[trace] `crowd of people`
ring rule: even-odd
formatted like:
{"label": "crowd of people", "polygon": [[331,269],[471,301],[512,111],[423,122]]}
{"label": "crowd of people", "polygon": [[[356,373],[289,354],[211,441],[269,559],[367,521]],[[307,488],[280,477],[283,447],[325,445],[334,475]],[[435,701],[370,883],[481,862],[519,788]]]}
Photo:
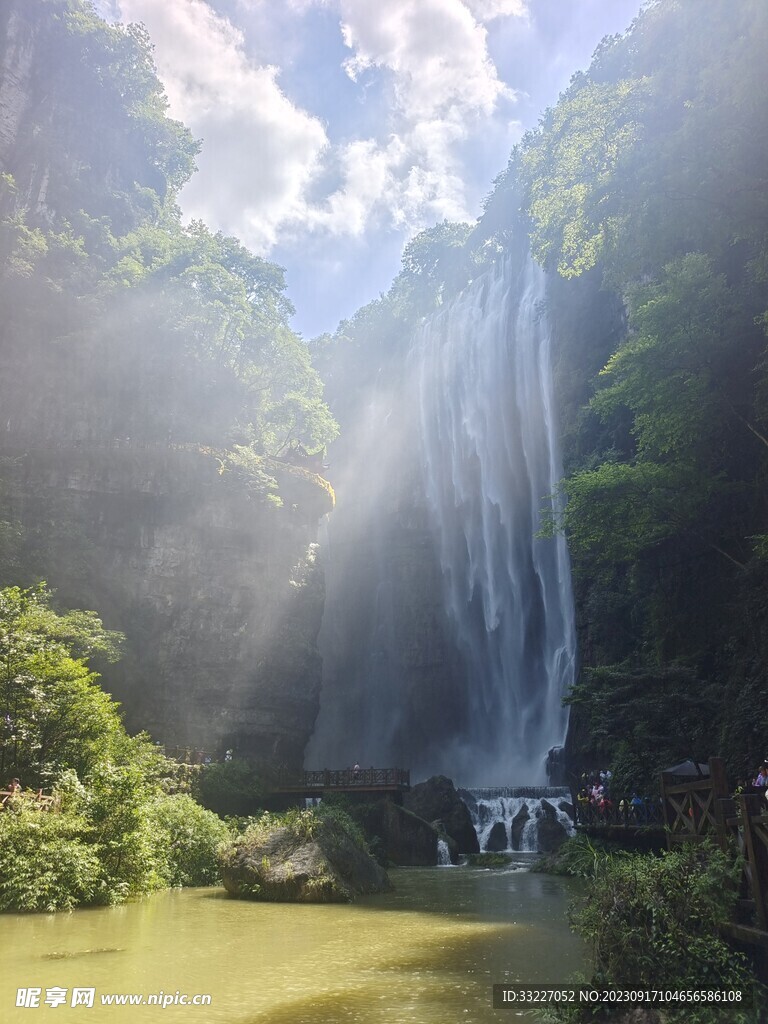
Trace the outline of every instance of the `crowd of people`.
{"label": "crowd of people", "polygon": [[626,823],[647,824],[655,818],[659,801],[651,797],[641,795],[635,791],[628,797],[623,797],[616,802],[611,793],[612,772],[608,769],[582,773],[580,780],[580,787],[577,793],[578,817],[582,820],[597,820],[616,823],[616,818],[620,822]]}

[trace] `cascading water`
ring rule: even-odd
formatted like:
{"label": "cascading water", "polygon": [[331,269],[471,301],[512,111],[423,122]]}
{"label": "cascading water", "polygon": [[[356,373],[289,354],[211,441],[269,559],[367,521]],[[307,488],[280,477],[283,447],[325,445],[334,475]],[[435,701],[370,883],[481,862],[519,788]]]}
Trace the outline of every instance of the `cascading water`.
{"label": "cascading water", "polygon": [[437,866],[453,866],[450,853],[450,850],[446,841],[441,838],[439,838],[437,842]]}
{"label": "cascading water", "polygon": [[556,848],[562,840],[573,831],[571,796],[568,789],[561,787],[508,788],[462,790],[461,795],[470,810],[481,852],[521,852],[534,853],[542,850],[546,852]]}
{"label": "cascading water", "polygon": [[414,778],[441,773],[466,786],[545,783],[547,751],[564,741],[567,719],[560,699],[574,678],[575,638],[568,553],[563,537],[539,538],[542,508],[552,513],[561,470],[556,435],[544,274],[532,263],[509,256],[479,278],[416,331],[406,366],[395,360],[380,369],[373,392],[365,395],[330,458],[339,499],[321,549],[326,580],[325,614],[319,640],[324,666],[320,713],[304,760],[309,768],[361,763],[410,767]]}
{"label": "cascading water", "polygon": [[534,784],[546,782],[547,751],[563,742],[568,720],[560,699],[574,678],[575,636],[569,560],[564,537],[539,538],[542,506],[552,514],[561,470],[554,413],[549,328],[545,306],[545,275],[529,258],[520,270],[506,258],[427,322],[417,335],[411,358],[418,377],[426,493],[442,567],[446,605],[468,672],[464,719],[445,750],[452,775],[476,786],[507,779]]}

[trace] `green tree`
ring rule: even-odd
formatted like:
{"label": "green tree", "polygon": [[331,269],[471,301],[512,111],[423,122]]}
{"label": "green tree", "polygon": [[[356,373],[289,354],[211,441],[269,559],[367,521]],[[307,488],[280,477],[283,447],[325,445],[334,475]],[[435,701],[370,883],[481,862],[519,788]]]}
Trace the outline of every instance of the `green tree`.
{"label": "green tree", "polygon": [[77,611],[61,614],[53,611],[50,594],[43,584],[25,591],[15,586],[0,590],[0,721],[2,728],[0,751],[0,772],[20,777],[28,785],[48,785],[63,769],[72,768],[82,775],[90,771],[122,729],[116,703],[95,684],[98,676],[88,668],[87,659],[95,654],[114,660],[118,655],[122,634],[106,630],[95,612]]}

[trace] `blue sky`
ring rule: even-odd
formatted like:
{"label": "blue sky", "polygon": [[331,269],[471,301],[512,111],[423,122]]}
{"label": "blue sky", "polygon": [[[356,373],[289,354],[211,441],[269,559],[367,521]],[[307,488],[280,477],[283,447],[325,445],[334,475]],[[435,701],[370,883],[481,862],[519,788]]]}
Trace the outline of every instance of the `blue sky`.
{"label": "blue sky", "polygon": [[338,321],[387,289],[398,270],[401,248],[416,232],[443,219],[474,221],[496,174],[505,167],[511,147],[567,85],[572,73],[586,66],[602,36],[627,29],[642,0],[161,0],[96,0],[97,9],[109,19],[145,23],[154,44],[156,65],[169,97],[171,115],[183,120],[202,141],[198,172],[180,196],[183,213],[240,238],[248,247],[286,267],[289,294],[298,311],[293,326],[307,337],[335,328]]}

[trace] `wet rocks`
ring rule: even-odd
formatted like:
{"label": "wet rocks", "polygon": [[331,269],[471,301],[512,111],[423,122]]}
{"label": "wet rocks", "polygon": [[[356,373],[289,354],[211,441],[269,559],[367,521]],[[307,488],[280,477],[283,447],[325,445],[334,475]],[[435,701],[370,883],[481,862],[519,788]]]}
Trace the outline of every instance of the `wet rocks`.
{"label": "wet rocks", "polygon": [[479,844],[470,813],[466,805],[457,792],[452,781],[444,776],[438,775],[412,787],[404,799],[404,806],[410,811],[429,822],[439,823],[440,829],[456,843],[458,854],[479,853]]}

